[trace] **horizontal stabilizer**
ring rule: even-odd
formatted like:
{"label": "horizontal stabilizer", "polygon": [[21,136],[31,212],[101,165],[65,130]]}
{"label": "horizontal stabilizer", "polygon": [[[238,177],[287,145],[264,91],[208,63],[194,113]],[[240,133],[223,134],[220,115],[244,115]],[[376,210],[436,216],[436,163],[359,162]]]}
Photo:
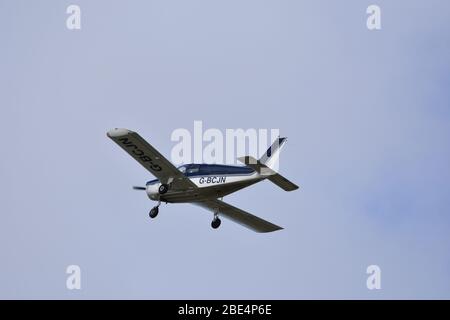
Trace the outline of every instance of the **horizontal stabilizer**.
{"label": "horizontal stabilizer", "polygon": [[281,188],[286,191],[292,191],[298,189],[299,187],[284,177],[268,167],[264,164],[254,158],[250,156],[247,156],[238,158],[239,161],[243,163],[247,166],[253,169],[263,176],[266,176],[266,178]]}
{"label": "horizontal stabilizer", "polygon": [[298,186],[279,174],[274,174],[276,175],[269,176],[268,179],[269,180],[281,188],[286,191],[293,191],[299,188]]}

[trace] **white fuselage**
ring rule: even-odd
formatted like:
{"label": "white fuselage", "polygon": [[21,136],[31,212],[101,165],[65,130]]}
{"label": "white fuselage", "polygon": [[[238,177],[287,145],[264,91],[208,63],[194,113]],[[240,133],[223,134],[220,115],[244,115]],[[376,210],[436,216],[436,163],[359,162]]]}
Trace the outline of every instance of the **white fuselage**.
{"label": "white fuselage", "polygon": [[249,174],[214,175],[204,175],[187,177],[199,188],[192,190],[181,190],[171,189],[166,193],[162,195],[159,194],[158,189],[161,184],[160,182],[155,182],[146,186],[146,192],[150,199],[155,200],[159,200],[167,202],[187,202],[201,200],[211,198],[219,198],[251,185],[266,178],[255,172]]}

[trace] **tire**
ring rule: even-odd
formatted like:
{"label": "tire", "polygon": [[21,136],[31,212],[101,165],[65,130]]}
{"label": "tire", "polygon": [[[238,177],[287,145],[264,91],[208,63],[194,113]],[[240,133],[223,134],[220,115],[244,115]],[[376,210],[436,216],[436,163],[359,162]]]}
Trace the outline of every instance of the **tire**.
{"label": "tire", "polygon": [[159,208],[157,207],[155,207],[151,209],[149,215],[149,217],[153,219],[154,218],[158,215],[159,212]]}
{"label": "tire", "polygon": [[169,186],[166,184],[161,184],[158,189],[159,194],[163,194],[167,193],[168,189],[169,191]]}
{"label": "tire", "polygon": [[221,224],[221,220],[218,218],[214,219],[211,223],[211,227],[214,229],[220,228],[219,227]]}

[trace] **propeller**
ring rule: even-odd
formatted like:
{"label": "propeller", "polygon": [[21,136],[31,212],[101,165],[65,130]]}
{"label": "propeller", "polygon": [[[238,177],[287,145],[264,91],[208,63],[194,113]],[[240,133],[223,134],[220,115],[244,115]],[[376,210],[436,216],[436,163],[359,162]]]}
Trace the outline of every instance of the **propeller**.
{"label": "propeller", "polygon": [[133,186],[133,188],[132,186],[133,190],[144,190],[145,192],[146,188],[145,187],[137,186]]}

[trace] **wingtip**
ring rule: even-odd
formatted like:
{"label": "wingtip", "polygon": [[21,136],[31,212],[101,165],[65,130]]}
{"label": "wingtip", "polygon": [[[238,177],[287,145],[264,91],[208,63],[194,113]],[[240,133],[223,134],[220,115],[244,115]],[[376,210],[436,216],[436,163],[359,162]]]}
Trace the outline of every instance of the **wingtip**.
{"label": "wingtip", "polygon": [[113,129],[112,129],[107,132],[107,136],[111,138],[122,136],[126,135],[132,132],[132,131],[129,130],[124,128],[115,128]]}
{"label": "wingtip", "polygon": [[276,225],[275,225],[271,228],[270,228],[262,230],[255,230],[256,232],[261,233],[271,233],[277,231],[284,230],[284,228]]}

